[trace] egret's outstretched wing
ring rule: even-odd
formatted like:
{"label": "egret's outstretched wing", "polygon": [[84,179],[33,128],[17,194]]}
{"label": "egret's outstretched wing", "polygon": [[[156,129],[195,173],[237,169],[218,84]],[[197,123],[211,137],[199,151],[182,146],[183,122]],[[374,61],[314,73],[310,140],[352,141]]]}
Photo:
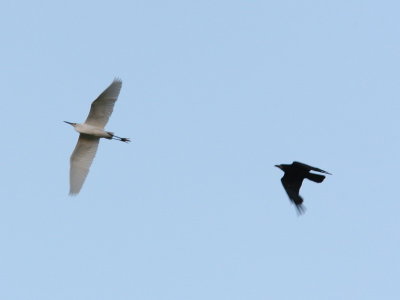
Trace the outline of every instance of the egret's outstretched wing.
{"label": "egret's outstretched wing", "polygon": [[91,108],[88,116],[85,123],[93,126],[98,127],[103,129],[107,123],[113,111],[114,105],[118,97],[123,82],[119,79],[115,79],[108,88],[101,93],[95,101],[91,104]]}
{"label": "egret's outstretched wing", "polygon": [[309,171],[315,171],[327,174],[332,175],[332,174],[328,172],[318,168],[299,162],[295,161],[291,164],[294,166],[297,166],[305,169]]}
{"label": "egret's outstretched wing", "polygon": [[75,195],[79,193],[84,182],[96,153],[98,146],[99,142],[99,138],[83,134],[80,134],[77,144],[71,156],[70,161],[70,195]]}

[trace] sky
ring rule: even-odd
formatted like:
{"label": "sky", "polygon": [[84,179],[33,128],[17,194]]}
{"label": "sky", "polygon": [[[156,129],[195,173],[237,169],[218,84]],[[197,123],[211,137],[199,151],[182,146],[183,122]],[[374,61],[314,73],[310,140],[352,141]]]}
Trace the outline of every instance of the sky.
{"label": "sky", "polygon": [[[399,1],[358,0],[313,1],[309,0],[257,1],[214,0],[190,1],[165,0],[127,1],[17,1],[0,3],[2,110],[0,233],[0,299],[85,300],[122,299],[161,300],[370,299],[399,299],[400,257],[399,181],[400,39]],[[81,194],[69,197],[69,159],[79,135],[63,121],[84,122],[92,101],[116,78],[122,78],[123,86],[107,129],[133,141],[128,144],[103,139]],[[299,217],[279,181],[283,173],[273,165],[293,161],[306,163],[333,173],[321,184],[305,181],[301,190],[307,211]]]}

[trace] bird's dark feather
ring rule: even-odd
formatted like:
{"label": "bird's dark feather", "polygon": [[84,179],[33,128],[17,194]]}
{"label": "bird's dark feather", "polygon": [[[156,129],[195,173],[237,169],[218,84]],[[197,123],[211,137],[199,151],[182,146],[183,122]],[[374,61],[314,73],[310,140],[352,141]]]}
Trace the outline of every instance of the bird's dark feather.
{"label": "bird's dark feather", "polygon": [[327,174],[332,175],[332,174],[319,168],[314,167],[300,162],[294,161],[292,164],[293,167],[296,167],[304,169],[304,170],[313,171],[319,172]]}
{"label": "bird's dark feather", "polygon": [[276,165],[284,172],[284,176],[281,179],[282,184],[290,200],[295,204],[297,209],[300,215],[305,212],[305,208],[302,204],[303,200],[299,193],[303,180],[306,178],[314,182],[321,183],[325,179],[325,175],[310,173],[310,171],[314,171],[329,174],[331,174],[321,169],[317,168],[295,161],[290,165],[286,164]]}
{"label": "bird's dark feather", "polygon": [[321,183],[325,178],[325,176],[323,175],[311,173],[309,173],[306,178],[312,181],[317,183]]}

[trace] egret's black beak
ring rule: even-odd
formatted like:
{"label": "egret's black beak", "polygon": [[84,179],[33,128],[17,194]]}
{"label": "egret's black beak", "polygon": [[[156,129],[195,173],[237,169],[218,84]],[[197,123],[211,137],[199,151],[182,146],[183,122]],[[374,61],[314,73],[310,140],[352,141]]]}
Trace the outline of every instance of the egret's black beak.
{"label": "egret's black beak", "polygon": [[63,121],[68,124],[72,125],[75,124],[67,121]]}

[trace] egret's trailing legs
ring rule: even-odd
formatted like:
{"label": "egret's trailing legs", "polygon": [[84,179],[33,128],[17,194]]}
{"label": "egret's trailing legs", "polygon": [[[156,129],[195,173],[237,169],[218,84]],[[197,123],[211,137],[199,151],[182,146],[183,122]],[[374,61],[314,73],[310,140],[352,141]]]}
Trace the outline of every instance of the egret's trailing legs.
{"label": "egret's trailing legs", "polygon": [[112,139],[121,141],[127,143],[131,142],[130,139],[131,138],[124,138],[117,136],[113,134],[111,138]]}

